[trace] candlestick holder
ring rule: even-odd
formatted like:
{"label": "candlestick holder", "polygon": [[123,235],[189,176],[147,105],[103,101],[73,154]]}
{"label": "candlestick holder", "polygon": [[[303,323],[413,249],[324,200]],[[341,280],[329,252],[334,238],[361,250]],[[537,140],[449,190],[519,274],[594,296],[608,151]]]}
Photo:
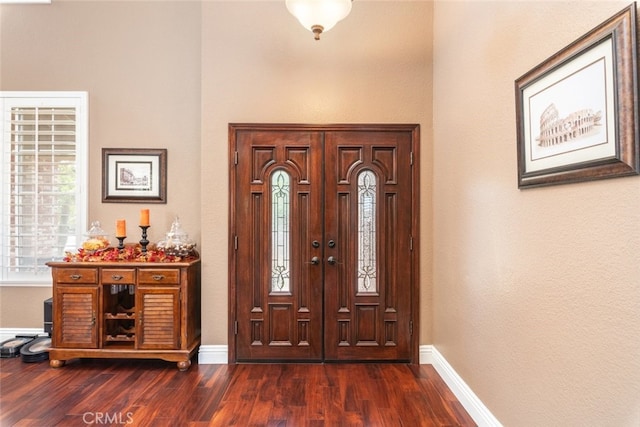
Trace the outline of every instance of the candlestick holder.
{"label": "candlestick holder", "polygon": [[123,250],[124,248],[124,243],[123,243],[126,238],[126,236],[118,237],[116,235],[116,238],[118,241],[119,242],[118,247],[119,250]]}
{"label": "candlestick holder", "polygon": [[148,246],[149,242],[147,239],[147,229],[151,226],[147,225],[145,226],[141,225],[139,227],[141,228],[142,232],[142,238],[139,243],[140,243],[142,248],[141,250],[144,255],[147,251],[147,244]]}

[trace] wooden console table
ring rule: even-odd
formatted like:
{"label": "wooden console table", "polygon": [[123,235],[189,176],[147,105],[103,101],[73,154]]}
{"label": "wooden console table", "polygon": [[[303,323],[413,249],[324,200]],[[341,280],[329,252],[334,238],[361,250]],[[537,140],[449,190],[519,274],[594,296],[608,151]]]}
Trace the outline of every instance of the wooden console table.
{"label": "wooden console table", "polygon": [[191,364],[191,359],[199,347],[201,338],[201,319],[200,296],[201,290],[200,259],[162,263],[144,262],[49,262],[53,279],[53,321],[52,344],[49,354],[51,367],[62,367],[66,360],[77,358],[136,358],[159,359],[176,362],[179,370],[187,370]]}

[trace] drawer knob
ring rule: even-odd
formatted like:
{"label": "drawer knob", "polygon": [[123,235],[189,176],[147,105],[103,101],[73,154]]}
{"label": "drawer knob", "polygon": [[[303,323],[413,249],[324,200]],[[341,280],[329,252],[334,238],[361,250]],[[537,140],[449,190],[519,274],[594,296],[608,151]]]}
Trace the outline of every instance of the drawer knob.
{"label": "drawer knob", "polygon": [[152,276],[153,280],[158,281],[164,280],[165,278],[165,276],[163,275],[154,275]]}
{"label": "drawer knob", "polygon": [[82,278],[82,275],[78,274],[74,274],[70,275],[70,278],[74,280],[78,280]]}
{"label": "drawer knob", "polygon": [[119,281],[123,279],[123,276],[121,275],[114,274],[111,276],[112,280],[117,281]]}

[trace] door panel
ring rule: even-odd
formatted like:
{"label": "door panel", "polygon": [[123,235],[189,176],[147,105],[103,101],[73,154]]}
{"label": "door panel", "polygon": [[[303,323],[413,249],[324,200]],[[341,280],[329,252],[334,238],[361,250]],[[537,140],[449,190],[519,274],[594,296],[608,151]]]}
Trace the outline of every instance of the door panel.
{"label": "door panel", "polygon": [[325,200],[325,239],[335,242],[335,247],[326,249],[326,257],[334,256],[336,262],[326,266],[324,279],[326,316],[324,340],[325,360],[410,360],[411,268],[411,134],[406,132],[327,132],[325,140],[326,161]]}
{"label": "door panel", "polygon": [[413,227],[413,176],[411,156],[415,135],[410,128],[365,130],[296,126],[257,125],[255,129],[248,126],[232,127],[232,149],[235,160],[232,172],[232,235],[234,239],[231,296],[236,301],[231,313],[235,329],[230,341],[235,343],[234,361],[309,360],[410,360],[413,280],[413,262],[411,234]]}
{"label": "door panel", "polygon": [[[237,316],[238,320],[237,360],[322,360],[322,265],[310,263],[314,256],[320,258],[322,248],[314,248],[310,243],[321,239],[322,226],[321,219],[316,213],[320,211],[322,202],[321,175],[322,153],[321,134],[312,132],[239,132],[236,137],[238,157],[236,191],[239,196],[236,208],[238,246],[237,251]],[[278,209],[282,210],[284,218],[278,219]]]}

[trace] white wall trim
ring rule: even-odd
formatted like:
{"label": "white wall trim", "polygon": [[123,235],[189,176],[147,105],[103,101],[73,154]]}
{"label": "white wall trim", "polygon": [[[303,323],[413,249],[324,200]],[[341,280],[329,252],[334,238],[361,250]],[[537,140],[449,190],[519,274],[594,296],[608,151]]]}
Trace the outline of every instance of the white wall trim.
{"label": "white wall trim", "polygon": [[43,329],[35,328],[0,328],[0,342],[14,338],[18,335],[47,335]]}
{"label": "white wall trim", "polygon": [[434,348],[433,345],[421,345],[419,348],[419,364],[433,364],[433,352]]}
{"label": "white wall trim", "polygon": [[228,364],[228,345],[200,345],[198,353],[198,364]]}
{"label": "white wall trim", "polygon": [[[420,364],[432,364],[435,369],[462,405],[479,427],[502,427],[502,425],[476,395],[434,346],[430,345],[420,346]],[[426,361],[431,359],[431,362]]]}

